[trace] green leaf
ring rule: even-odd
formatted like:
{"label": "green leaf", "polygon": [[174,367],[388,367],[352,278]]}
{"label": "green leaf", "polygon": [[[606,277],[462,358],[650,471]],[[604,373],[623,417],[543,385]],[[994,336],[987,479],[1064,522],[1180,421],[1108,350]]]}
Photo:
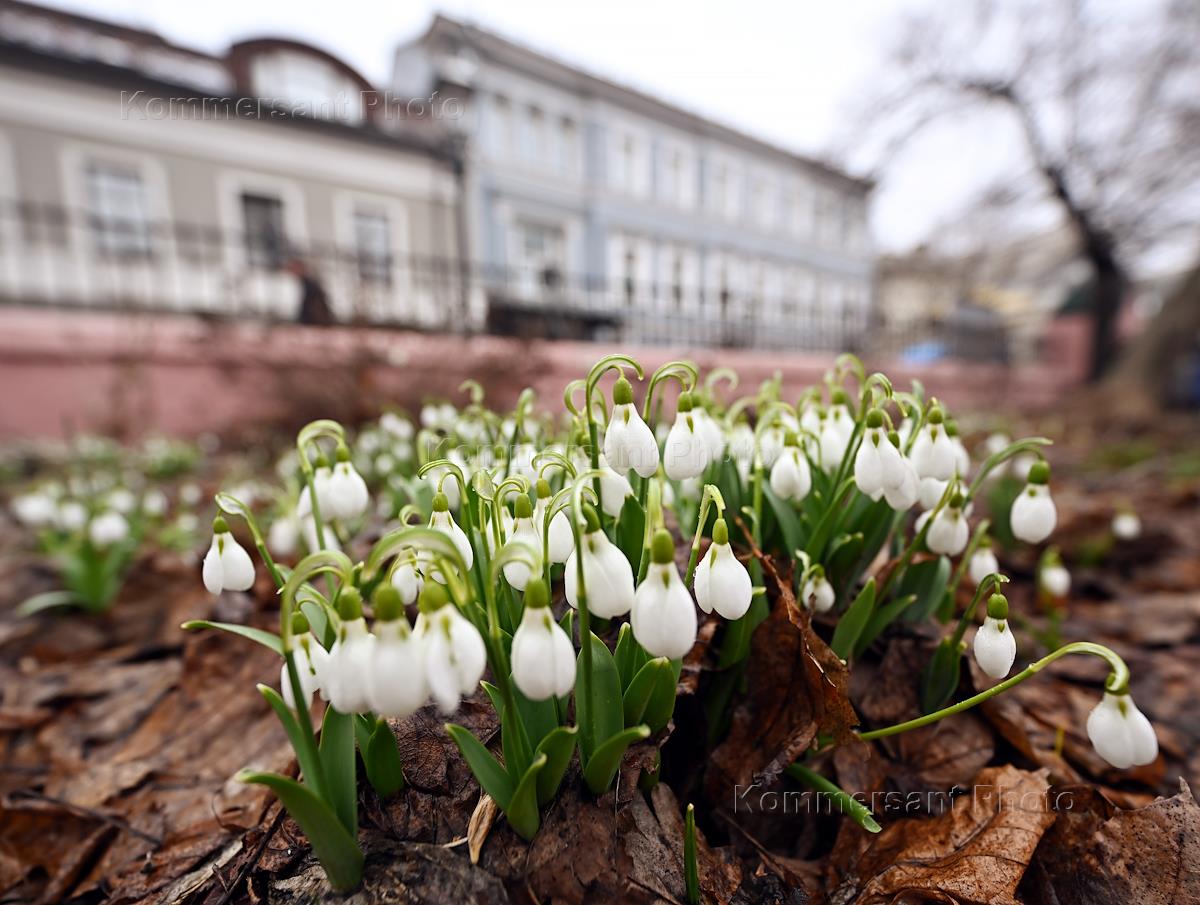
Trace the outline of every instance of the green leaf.
{"label": "green leaf", "polygon": [[271,687],[259,684],[258,690],[276,714],[284,728],[298,761],[304,782],[320,797],[324,798],[324,775],[320,761],[313,756],[316,749],[311,738],[305,739],[304,732],[292,710],[288,708],[280,694]]}
{"label": "green leaf", "polygon": [[282,657],[282,645],[279,636],[271,632],[244,625],[204,620],[191,620],[183,623],[181,627],[185,630],[216,629],[231,633],[253,641],[267,647]]}
{"label": "green leaf", "polygon": [[323,775],[326,785],[326,798],[332,806],[348,832],[355,833],[357,829],[357,796],[354,715],[344,714],[329,705],[325,712],[320,738],[319,747]]}
{"label": "green leaf", "polygon": [[930,713],[943,707],[951,700],[959,684],[961,672],[961,648],[953,642],[953,637],[942,638],[926,667],[922,679],[921,697],[923,712]]}
{"label": "green leaf", "polygon": [[769,605],[765,595],[753,597],[748,612],[740,618],[729,623],[727,627],[718,661],[718,669],[725,670],[748,657],[753,631],[769,616]]}
{"label": "green leaf", "polygon": [[374,729],[370,734],[368,743],[362,754],[368,779],[372,786],[381,797],[387,797],[403,789],[405,782],[402,764],[395,736],[386,719],[379,718]]}
{"label": "green leaf", "polygon": [[639,567],[645,534],[646,513],[635,496],[628,496],[624,500],[617,525],[616,542],[636,573]]}
{"label": "green leaf", "polygon": [[763,495],[770,505],[771,510],[780,529],[787,554],[803,546],[803,537],[799,519],[791,504],[777,496],[771,489],[768,483],[764,481],[763,488]]}
{"label": "green leaf", "polygon": [[602,640],[591,634],[590,638],[593,670],[590,701],[585,700],[584,691],[582,658],[578,664],[576,686],[577,721],[580,727],[580,746],[583,759],[587,761],[606,740],[618,734],[624,726],[622,697],[620,679],[614,658]]}
{"label": "green leaf", "polygon": [[941,556],[934,560],[929,560],[911,565],[906,570],[897,586],[896,595],[901,596],[912,594],[916,596],[916,600],[912,607],[907,610],[905,617],[908,621],[923,622],[930,618],[939,606],[950,579],[951,565],[949,558]]}
{"label": "green leaf", "polygon": [[650,729],[644,725],[627,729],[609,738],[599,746],[584,768],[584,779],[590,790],[597,795],[601,794],[609,788],[619,768],[622,758],[630,745],[646,738],[650,735]]}
{"label": "green leaf", "polygon": [[854,486],[854,478],[847,478],[837,490],[823,516],[816,526],[805,548],[814,562],[821,562],[823,558],[825,547],[837,529],[840,519],[844,513],[841,504],[846,496]]}
{"label": "green leaf", "polygon": [[626,689],[623,698],[624,725],[628,727],[641,724],[646,708],[659,681],[659,675],[670,672],[670,661],[663,656],[648,661],[637,673]]}
{"label": "green leaf", "polygon": [[577,726],[563,726],[556,729],[545,737],[538,746],[535,755],[545,755],[547,759],[546,765],[538,775],[537,797],[539,806],[544,806],[553,799],[569,766],[577,738]]}
{"label": "green leaf", "polygon": [[240,781],[265,785],[272,790],[309,839],[314,853],[322,865],[333,888],[341,892],[347,892],[357,887],[362,877],[363,855],[357,844],[356,833],[348,832],[330,807],[309,789],[294,780],[277,774],[243,771],[237,775]]}
{"label": "green leaf", "polygon": [[694,806],[689,803],[685,813],[684,836],[684,858],[686,897],[689,905],[699,905],[700,900]]}
{"label": "green leaf", "polygon": [[629,684],[637,673],[648,660],[649,656],[633,637],[630,623],[626,622],[622,624],[619,630],[614,656],[617,667],[622,689],[628,689]]}
{"label": "green leaf", "polygon": [[858,658],[882,632],[914,603],[916,599],[915,595],[910,594],[891,601],[883,606],[877,608],[869,620],[859,639],[854,654]]}
{"label": "green leaf", "polygon": [[522,758],[519,753],[516,731],[512,723],[514,718],[507,713],[502,694],[497,687],[487,682],[481,682],[499,718],[500,724],[501,746],[506,769],[514,783],[521,774]]}
{"label": "green leaf", "polygon": [[869,832],[874,833],[881,833],[881,828],[874,818],[869,808],[847,793],[828,779],[800,764],[796,763],[791,765],[785,770],[789,776],[821,793],[838,806],[839,810]]}
{"label": "green leaf", "polygon": [[676,692],[682,665],[682,659],[669,660],[669,668],[660,671],[642,717],[642,721],[655,733],[663,728],[672,717],[677,699]]}
{"label": "green leaf", "polygon": [[540,823],[539,805],[537,792],[539,776],[549,760],[545,754],[540,754],[533,761],[522,777],[513,794],[508,807],[503,809],[510,824],[516,832],[526,840],[531,840],[538,830]]}
{"label": "green leaf", "polygon": [[531,746],[535,747],[549,734],[559,727],[558,715],[555,700],[551,698],[541,701],[531,701],[514,684],[513,693],[518,711]]}
{"label": "green leaf", "polygon": [[483,789],[495,800],[502,810],[506,811],[514,792],[514,783],[506,770],[477,738],[464,727],[454,724],[446,724],[445,729],[455,742],[471,770]]}
{"label": "green leaf", "polygon": [[21,603],[17,609],[18,615],[27,617],[51,609],[76,605],[80,602],[75,592],[64,590],[58,590],[41,593],[33,596]]}
{"label": "green leaf", "polygon": [[867,583],[837,623],[831,642],[831,648],[840,659],[849,660],[852,656],[856,645],[874,610],[876,599],[876,584],[873,577]]}

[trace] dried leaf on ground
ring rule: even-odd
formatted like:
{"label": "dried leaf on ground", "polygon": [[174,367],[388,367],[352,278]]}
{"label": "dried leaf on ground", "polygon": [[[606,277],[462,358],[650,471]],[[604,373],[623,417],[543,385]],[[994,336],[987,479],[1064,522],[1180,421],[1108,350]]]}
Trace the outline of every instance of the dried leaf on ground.
{"label": "dried leaf on ground", "polygon": [[970,793],[957,799],[952,810],[936,817],[907,819],[891,823],[850,860],[829,899],[833,905],[933,902],[990,905],[1016,904],[1015,892],[1041,838],[1055,820],[1046,799],[1048,784],[1045,771],[1033,773],[1008,766],[981,770]]}

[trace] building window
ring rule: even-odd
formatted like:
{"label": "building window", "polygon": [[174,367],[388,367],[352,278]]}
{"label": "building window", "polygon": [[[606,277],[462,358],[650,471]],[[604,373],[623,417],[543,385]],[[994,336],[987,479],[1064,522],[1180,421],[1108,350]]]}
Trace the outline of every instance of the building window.
{"label": "building window", "polygon": [[245,249],[247,264],[252,267],[273,270],[281,268],[285,262],[288,251],[283,216],[283,202],[277,197],[263,194],[243,193],[241,197]]}
{"label": "building window", "polygon": [[650,159],[641,141],[633,132],[619,131],[614,133],[611,141],[609,159],[609,184],[614,190],[635,196],[643,196],[648,192],[650,184]]}
{"label": "building window", "polygon": [[96,250],[101,254],[120,257],[144,257],[150,254],[151,246],[150,225],[145,187],[138,170],[132,166],[103,161],[93,161],[88,165],[86,173],[89,220],[93,232]]}
{"label": "building window", "polygon": [[366,209],[357,209],[354,213],[354,235],[359,277],[362,282],[389,287],[392,282],[393,261],[390,224],[387,215],[382,211]]}
{"label": "building window", "polygon": [[503,158],[511,158],[513,153],[513,119],[512,106],[507,97],[498,94],[494,99],[493,110],[493,150],[496,156]]}
{"label": "building window", "polygon": [[530,107],[528,111],[528,128],[526,134],[527,141],[526,156],[529,162],[537,164],[543,164],[549,162],[547,124],[544,112],[539,107]]}
{"label": "building window", "polygon": [[579,166],[579,148],[578,131],[575,121],[568,117],[564,117],[559,121],[558,138],[558,168],[563,175],[574,176],[578,174]]}
{"label": "building window", "polygon": [[539,288],[544,291],[553,291],[561,289],[564,283],[565,247],[565,235],[562,227],[546,224],[527,222],[518,225],[520,239],[517,251],[523,284],[526,290],[532,292]]}

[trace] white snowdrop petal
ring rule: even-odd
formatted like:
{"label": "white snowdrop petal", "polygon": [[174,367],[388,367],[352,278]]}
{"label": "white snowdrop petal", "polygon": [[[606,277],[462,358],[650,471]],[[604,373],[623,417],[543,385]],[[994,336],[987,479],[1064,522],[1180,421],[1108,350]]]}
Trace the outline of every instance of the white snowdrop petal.
{"label": "white snowdrop petal", "polygon": [[980,667],[986,674],[995,679],[1002,679],[1008,675],[1016,656],[1016,643],[1012,632],[1005,620],[998,620],[989,616],[976,632],[973,645],[976,659]]}

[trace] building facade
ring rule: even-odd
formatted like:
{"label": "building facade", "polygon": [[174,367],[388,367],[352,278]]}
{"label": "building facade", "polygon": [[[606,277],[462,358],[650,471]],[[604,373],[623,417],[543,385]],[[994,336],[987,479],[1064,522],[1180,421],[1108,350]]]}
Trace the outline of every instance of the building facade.
{"label": "building facade", "polygon": [[464,113],[454,124],[467,136],[467,202],[473,251],[485,278],[486,308],[473,313],[499,332],[541,332],[550,322],[567,335],[620,338],[627,341],[752,346],[787,349],[855,348],[866,328],[871,304],[873,251],[867,227],[868,182],[741,133],[647,95],[588,74],[478,28],[438,16],[424,35],[396,51],[392,89],[399,96],[451,96],[463,101]]}
{"label": "building facade", "polygon": [[11,302],[161,310],[293,319],[306,285],[326,297],[336,319],[441,328],[461,320],[466,290],[459,276],[459,155],[431,123],[414,121],[349,66],[314,47],[278,38],[243,42],[218,57],[172,44],[153,33],[5,0],[0,3],[0,299]]}

